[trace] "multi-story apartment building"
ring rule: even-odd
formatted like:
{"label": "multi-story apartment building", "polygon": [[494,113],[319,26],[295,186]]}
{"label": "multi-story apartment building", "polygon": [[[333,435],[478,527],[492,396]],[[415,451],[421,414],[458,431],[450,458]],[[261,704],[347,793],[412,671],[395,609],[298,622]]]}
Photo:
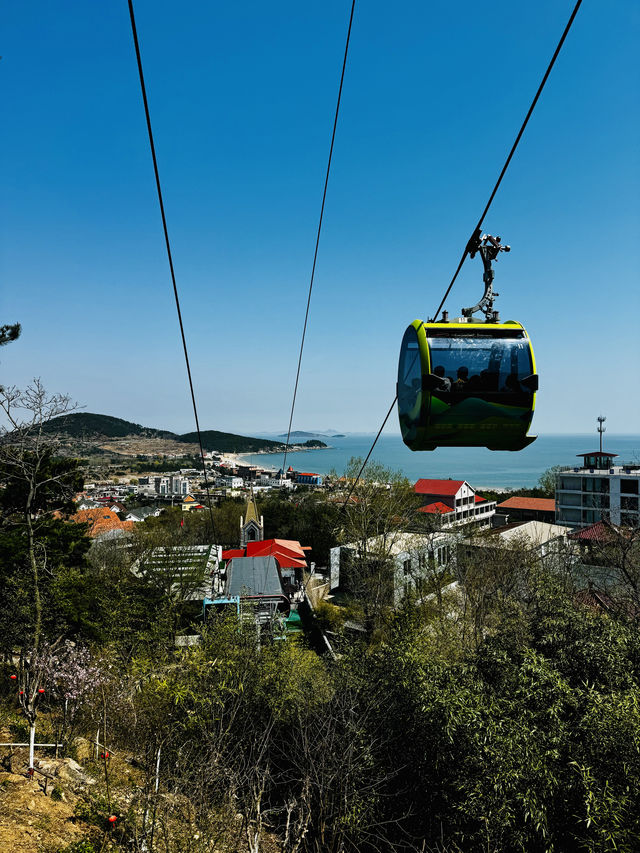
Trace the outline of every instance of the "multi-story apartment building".
{"label": "multi-story apartment building", "polygon": [[561,468],[556,475],[556,523],[576,528],[585,527],[604,519],[616,525],[640,527],[639,501],[640,497],[640,463],[614,464],[616,454],[600,451],[578,455],[582,460],[582,466]]}
{"label": "multi-story apartment building", "polygon": [[190,479],[177,475],[170,475],[166,476],[153,478],[157,495],[166,496],[177,495],[184,496],[190,493]]}

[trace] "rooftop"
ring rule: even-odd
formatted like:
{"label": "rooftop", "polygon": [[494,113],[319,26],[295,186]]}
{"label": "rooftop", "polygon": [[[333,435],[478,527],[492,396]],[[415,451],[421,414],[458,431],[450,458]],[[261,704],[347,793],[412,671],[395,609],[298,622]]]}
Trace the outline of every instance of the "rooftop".
{"label": "rooftop", "polygon": [[232,559],[227,568],[227,581],[225,591],[226,596],[269,597],[276,597],[283,596],[283,591],[277,564],[273,557],[259,556],[261,557],[245,557]]}
{"label": "rooftop", "polygon": [[497,505],[497,509],[516,509],[549,512],[555,512],[555,500],[552,498],[537,498],[514,496]]}
{"label": "rooftop", "polygon": [[573,531],[570,535],[569,538],[575,541],[605,543],[614,541],[618,538],[620,531],[613,524],[601,520],[593,524],[578,530]]}
{"label": "rooftop", "polygon": [[425,506],[418,509],[419,512],[431,514],[443,514],[448,513],[454,511],[452,507],[441,501],[438,501]]}
{"label": "rooftop", "polygon": [[488,539],[497,537],[505,543],[523,541],[531,545],[540,546],[561,537],[566,536],[571,532],[572,528],[540,521],[527,521],[525,522],[515,522],[500,528],[495,528],[485,532],[481,538]]}
{"label": "rooftop", "polygon": [[585,473],[601,473],[619,475],[636,476],[640,476],[640,463],[636,462],[620,462],[615,465],[606,464],[602,467],[586,465],[578,466],[562,466],[558,468],[558,473],[567,473],[571,472],[584,474]]}
{"label": "rooftop", "polygon": [[460,480],[440,479],[426,479],[422,478],[417,481],[414,487],[414,491],[418,494],[423,494],[449,496],[455,496],[465,481]]}
{"label": "rooftop", "polygon": [[70,517],[71,521],[77,523],[85,523],[89,525],[87,535],[92,539],[114,530],[124,531],[133,529],[135,523],[131,521],[121,521],[115,512],[106,507],[100,507],[98,508],[81,510]]}

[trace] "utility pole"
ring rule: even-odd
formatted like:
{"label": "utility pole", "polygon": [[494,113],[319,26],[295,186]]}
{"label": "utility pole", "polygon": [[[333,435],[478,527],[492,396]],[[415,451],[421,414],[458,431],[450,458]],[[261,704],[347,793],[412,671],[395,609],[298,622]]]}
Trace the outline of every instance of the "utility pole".
{"label": "utility pole", "polygon": [[600,415],[597,419],[598,425],[597,430],[599,434],[600,448],[600,454],[603,450],[603,435],[606,429],[603,425],[606,420],[605,416]]}

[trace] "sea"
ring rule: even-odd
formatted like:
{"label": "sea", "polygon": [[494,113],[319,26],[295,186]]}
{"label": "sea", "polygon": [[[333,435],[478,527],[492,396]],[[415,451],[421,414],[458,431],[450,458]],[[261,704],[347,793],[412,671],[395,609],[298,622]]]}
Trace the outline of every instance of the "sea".
{"label": "sea", "polygon": [[[539,435],[535,442],[520,452],[495,452],[480,448],[440,448],[432,452],[412,452],[404,444],[399,434],[382,434],[375,447],[370,459],[394,471],[398,471],[412,481],[422,478],[448,478],[466,480],[475,488],[512,489],[536,487],[541,474],[554,465],[571,466],[582,464],[577,454],[591,452],[599,448],[599,436],[592,434]],[[289,452],[286,464],[298,471],[325,474],[334,471],[342,475],[351,457],[365,458],[376,435],[360,434],[349,434],[342,438],[320,437],[330,447]],[[640,465],[640,435],[616,435],[607,433],[603,449],[619,455],[615,463],[630,462]],[[242,454],[243,461],[276,470],[282,466],[283,454],[260,453],[256,454]]]}

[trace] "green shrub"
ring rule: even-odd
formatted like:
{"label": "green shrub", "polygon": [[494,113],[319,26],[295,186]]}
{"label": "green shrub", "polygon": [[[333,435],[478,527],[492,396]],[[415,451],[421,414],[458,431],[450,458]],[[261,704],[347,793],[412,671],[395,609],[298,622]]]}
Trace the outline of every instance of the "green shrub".
{"label": "green shrub", "polygon": [[315,615],[319,625],[323,628],[331,631],[338,632],[342,630],[346,616],[345,611],[341,608],[334,605],[327,601],[321,600],[317,605],[315,609]]}
{"label": "green shrub", "polygon": [[103,795],[99,795],[93,796],[89,795],[86,797],[77,801],[74,811],[74,816],[86,822],[102,827],[111,812],[107,798]]}
{"label": "green shrub", "polygon": [[58,849],[57,853],[98,853],[92,842],[87,839],[84,839],[79,841],[74,842],[67,846]]}

